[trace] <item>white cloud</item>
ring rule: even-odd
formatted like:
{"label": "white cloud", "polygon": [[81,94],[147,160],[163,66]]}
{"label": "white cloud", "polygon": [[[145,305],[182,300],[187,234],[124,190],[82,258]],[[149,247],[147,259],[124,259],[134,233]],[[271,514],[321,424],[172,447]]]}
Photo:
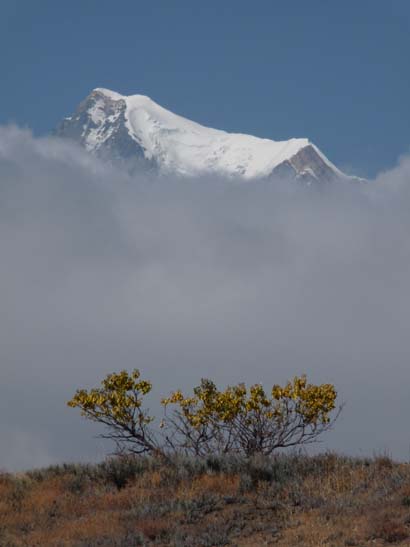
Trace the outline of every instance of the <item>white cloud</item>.
{"label": "white cloud", "polygon": [[244,185],[221,181],[145,180],[131,177],[100,163],[72,145],[52,139],[34,139],[29,133],[13,127],[0,129],[0,355],[2,378],[0,389],[1,435],[7,442],[0,451],[0,467],[25,467],[57,461],[102,457],[102,445],[91,437],[99,430],[90,426],[64,404],[77,387],[94,385],[109,371],[138,366],[155,383],[157,396],[172,388],[193,386],[201,377],[210,376],[222,384],[243,381],[275,384],[304,371],[316,382],[334,382],[347,404],[339,423],[324,444],[353,454],[389,449],[395,457],[408,457],[407,418],[410,408],[408,395],[410,343],[408,333],[410,314],[410,219],[410,159],[403,158],[397,168],[367,185],[322,191],[308,190],[278,183]]}

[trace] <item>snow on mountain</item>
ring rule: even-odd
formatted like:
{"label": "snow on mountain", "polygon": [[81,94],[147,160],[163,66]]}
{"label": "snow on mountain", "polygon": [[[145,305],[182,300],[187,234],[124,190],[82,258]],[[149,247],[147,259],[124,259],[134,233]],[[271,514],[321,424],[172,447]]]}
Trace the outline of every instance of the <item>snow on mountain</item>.
{"label": "snow on mountain", "polygon": [[71,138],[81,143],[88,151],[111,159],[131,161],[145,167],[158,169],[162,173],[172,173],[185,176],[215,175],[250,180],[271,178],[277,176],[308,181],[329,181],[337,179],[351,179],[336,168],[315,145],[305,138],[296,138],[284,141],[274,141],[253,136],[209,128],[168,111],[144,95],[124,96],[104,88],[96,88],[79,106],[72,116],[64,119],[55,132],[58,136]]}

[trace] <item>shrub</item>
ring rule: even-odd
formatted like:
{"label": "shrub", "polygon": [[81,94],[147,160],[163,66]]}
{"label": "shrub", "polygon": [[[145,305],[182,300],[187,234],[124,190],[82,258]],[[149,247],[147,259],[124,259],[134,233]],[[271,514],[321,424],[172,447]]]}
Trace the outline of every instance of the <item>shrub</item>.
{"label": "shrub", "polygon": [[228,387],[220,392],[211,380],[203,379],[200,385],[195,388],[192,396],[188,397],[178,390],[162,401],[165,408],[174,404],[174,411],[164,420],[163,425],[169,429],[166,440],[169,447],[199,456],[205,456],[210,454],[235,452],[250,456],[258,453],[269,455],[279,448],[284,448],[311,443],[332,426],[337,416],[332,419],[330,415],[335,408],[336,391],[333,385],[329,384],[316,385],[308,384],[305,375],[288,382],[283,388],[275,384],[268,395],[260,384],[252,385],[249,390],[242,384]]}
{"label": "shrub", "polygon": [[152,390],[152,384],[145,380],[140,380],[140,372],[136,369],[130,374],[124,370],[119,373],[109,374],[102,382],[102,387],[92,389],[88,391],[84,389],[77,390],[76,394],[67,404],[71,407],[77,407],[81,409],[81,414],[88,419],[107,426],[108,433],[100,436],[113,440],[120,452],[126,444],[128,451],[138,454],[146,452],[154,452],[158,449],[152,432],[148,425],[154,420],[142,406],[144,397]]}
{"label": "shrub", "polygon": [[[80,408],[83,417],[107,426],[107,433],[100,436],[116,441],[118,453],[124,451],[139,454],[147,452],[164,456],[172,452],[208,457],[212,455],[235,454],[250,456],[257,454],[270,455],[277,449],[297,446],[315,442],[321,434],[331,428],[338,414],[332,417],[337,394],[332,384],[313,385],[307,382],[306,376],[296,377],[284,386],[274,385],[268,394],[259,383],[248,388],[242,383],[220,391],[212,380],[205,379],[193,390],[193,396],[185,396],[179,389],[161,401],[164,407],[164,418],[161,422],[162,435],[156,435],[151,426],[153,419],[143,407],[143,399],[152,389],[151,383],[140,379],[140,373],[136,368],[131,374],[126,371],[110,374],[103,380],[100,388],[78,390],[68,403],[70,407]],[[219,465],[215,460],[210,466]]]}

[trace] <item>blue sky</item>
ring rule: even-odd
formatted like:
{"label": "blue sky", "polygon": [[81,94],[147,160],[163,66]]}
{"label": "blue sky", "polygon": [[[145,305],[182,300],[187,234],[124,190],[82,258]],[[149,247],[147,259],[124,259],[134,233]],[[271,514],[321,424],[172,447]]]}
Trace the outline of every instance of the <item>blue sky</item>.
{"label": "blue sky", "polygon": [[145,2],[133,0],[72,0],[68,2],[49,0],[2,0],[0,8],[0,63],[2,78],[0,89],[0,123],[14,122],[32,128],[36,134],[46,134],[95,87],[107,87],[125,94],[145,93],[170,110],[210,126],[276,139],[308,136],[342,169],[369,177],[393,165],[410,148],[410,72],[409,68],[410,36],[410,2],[406,0],[348,0],[333,2],[322,0],[277,2],[273,1],[186,1],[152,0]]}

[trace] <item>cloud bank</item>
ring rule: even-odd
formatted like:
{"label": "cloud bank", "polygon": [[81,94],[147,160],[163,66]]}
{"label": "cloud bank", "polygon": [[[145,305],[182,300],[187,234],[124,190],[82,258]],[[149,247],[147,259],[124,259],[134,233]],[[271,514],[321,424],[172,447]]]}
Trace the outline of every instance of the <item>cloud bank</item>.
{"label": "cloud bank", "polygon": [[280,183],[240,184],[234,181],[210,180],[187,181],[133,177],[99,162],[69,143],[51,139],[34,139],[30,133],[14,127],[0,127],[0,439],[0,468],[17,469],[64,461],[102,458],[111,447],[92,437],[100,431],[64,405],[77,387],[94,387],[107,372],[137,366],[155,385],[151,408],[160,415],[154,399],[174,388],[190,388],[205,376],[224,384],[246,381],[270,385],[304,372],[314,382],[334,382],[346,406],[333,432],[325,437],[322,447],[359,455],[388,450],[396,459],[410,457],[409,411],[410,303],[410,158],[403,158],[396,168],[366,185],[341,185],[322,191]]}

